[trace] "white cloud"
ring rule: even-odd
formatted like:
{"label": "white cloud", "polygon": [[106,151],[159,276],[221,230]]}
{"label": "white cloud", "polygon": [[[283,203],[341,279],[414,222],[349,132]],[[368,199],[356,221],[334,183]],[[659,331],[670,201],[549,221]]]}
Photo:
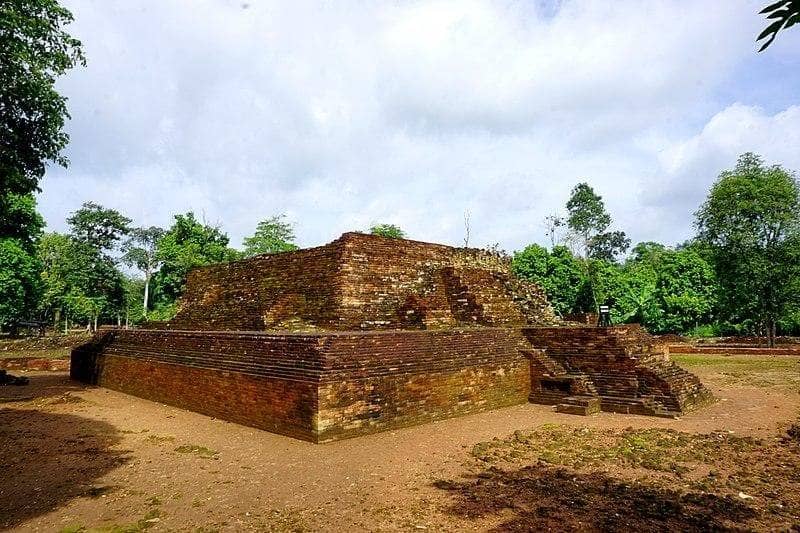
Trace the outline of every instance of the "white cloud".
{"label": "white cloud", "polygon": [[[692,176],[729,167],[738,152],[764,147],[764,155],[789,163],[798,137],[790,116],[780,123],[785,132],[765,142],[778,117],[747,106],[738,116],[719,90],[752,82],[736,78],[754,55],[753,37],[760,27],[757,2],[625,1],[565,1],[538,9],[535,4],[475,0],[396,3],[255,2],[154,0],[141,2],[74,0],[68,2],[77,19],[72,31],[84,41],[89,67],[71,73],[60,85],[70,99],[71,169],[52,169],[43,184],[41,206],[51,227],[61,229],[67,213],[90,199],[122,210],[142,225],[167,225],[172,214],[192,209],[221,224],[236,245],[266,216],[285,211],[296,223],[301,245],[327,243],[345,230],[365,229],[373,222],[397,222],[415,239],[461,243],[465,208],[472,212],[472,243],[517,248],[533,240],[544,242],[541,218],[564,205],[571,186],[587,179],[605,198],[619,225],[635,239],[677,240],[686,237],[685,215],[693,210],[703,187],[692,187]],[[799,55],[778,47],[776,54],[757,57],[782,68],[796,64]]]}
{"label": "white cloud", "polygon": [[[642,199],[652,216],[645,224],[654,225],[648,229],[659,236],[682,231],[688,238],[694,210],[704,201],[710,187],[723,169],[733,168],[739,155],[749,151],[761,155],[767,164],[780,164],[790,170],[800,170],[800,106],[793,106],[771,115],[758,106],[748,106],[736,102],[713,116],[697,134],[686,139],[673,142],[664,141],[652,144],[661,148],[655,155],[661,165],[661,172],[654,177],[653,186]],[[659,230],[654,224],[662,226]]]}

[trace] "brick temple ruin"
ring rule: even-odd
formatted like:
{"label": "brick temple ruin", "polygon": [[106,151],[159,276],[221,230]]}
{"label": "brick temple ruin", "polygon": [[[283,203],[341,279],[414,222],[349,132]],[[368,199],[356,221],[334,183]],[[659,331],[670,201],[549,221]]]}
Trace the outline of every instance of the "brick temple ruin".
{"label": "brick temple ruin", "polygon": [[666,348],[638,326],[600,328],[558,320],[539,286],[513,277],[508,260],[484,251],[348,232],[328,245],[194,269],[189,275],[177,315],[170,322],[148,325],[148,329],[106,330],[72,352],[72,378],[201,413],[314,442],[329,441],[527,402],[550,404],[563,413],[588,414],[598,410],[673,417],[712,400],[711,395],[696,377],[670,362]]}

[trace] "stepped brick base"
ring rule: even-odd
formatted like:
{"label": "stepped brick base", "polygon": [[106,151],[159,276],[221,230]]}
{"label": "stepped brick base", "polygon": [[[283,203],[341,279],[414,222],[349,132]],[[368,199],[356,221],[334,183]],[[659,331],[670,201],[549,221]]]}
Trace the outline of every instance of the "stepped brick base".
{"label": "stepped brick base", "polygon": [[556,411],[562,413],[582,415],[588,415],[600,412],[601,410],[601,402],[599,398],[594,396],[571,396],[563,399],[563,402],[558,404],[556,407]]}
{"label": "stepped brick base", "polygon": [[527,402],[530,391],[530,367],[526,356],[518,351],[519,333],[512,329],[478,328],[470,330],[363,332],[336,332],[305,334],[283,334],[148,330],[114,330],[102,332],[91,342],[75,349],[72,354],[71,375],[74,379],[254,427],[319,443]]}
{"label": "stepped brick base", "polygon": [[587,415],[598,410],[673,417],[713,399],[696,377],[669,361],[664,348],[652,343],[652,337],[637,328],[562,327],[558,328],[479,328],[446,330],[301,333],[225,332],[153,330],[106,330],[72,352],[71,371],[72,378],[239,423],[314,442],[344,438],[527,402],[555,405],[559,412]]}
{"label": "stepped brick base", "polygon": [[532,402],[558,406],[560,412],[588,413],[573,398],[595,397],[602,411],[670,417],[676,416],[713,401],[713,396],[696,377],[669,360],[667,347],[636,325],[605,328],[583,326],[554,328],[525,328],[521,332],[529,344],[543,350],[531,356],[532,385],[530,398]]}

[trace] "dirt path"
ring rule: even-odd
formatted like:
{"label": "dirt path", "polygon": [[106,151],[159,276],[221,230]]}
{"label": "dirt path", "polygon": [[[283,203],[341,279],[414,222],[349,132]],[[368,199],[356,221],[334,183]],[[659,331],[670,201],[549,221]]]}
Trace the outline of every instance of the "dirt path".
{"label": "dirt path", "polygon": [[721,363],[691,364],[720,399],[715,405],[677,420],[610,414],[580,417],[555,413],[547,406],[526,405],[318,446],[98,388],[85,388],[69,381],[65,374],[30,374],[30,386],[0,388],[0,527],[23,531],[80,531],[91,528],[125,527],[116,531],[315,530],[396,530],[485,529],[504,522],[508,509],[480,518],[453,511],[454,496],[445,483],[474,472],[473,447],[479,442],[506,437],[517,430],[530,431],[545,424],[561,424],[593,430],[662,428],[698,434],[718,430],[745,437],[772,438],[798,419],[800,395],[792,386],[795,368],[759,369],[778,381],[767,385],[733,377]]}

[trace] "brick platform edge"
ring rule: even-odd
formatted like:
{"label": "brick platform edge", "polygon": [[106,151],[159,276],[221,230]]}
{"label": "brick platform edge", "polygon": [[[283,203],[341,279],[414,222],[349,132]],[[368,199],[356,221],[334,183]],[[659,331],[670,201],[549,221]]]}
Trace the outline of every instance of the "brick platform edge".
{"label": "brick platform edge", "polygon": [[226,332],[149,330],[117,330],[100,332],[91,342],[73,349],[71,361],[71,378],[238,423],[314,442],[323,442],[528,402],[531,377],[529,355],[520,350],[520,331],[506,328],[479,328],[458,330],[302,333]]}
{"label": "brick platform edge", "polygon": [[603,328],[593,327],[525,328],[521,331],[529,344],[544,351],[531,353],[532,389],[530,398],[531,402],[557,405],[559,411],[577,414],[588,414],[597,410],[656,416],[674,417],[714,401],[713,395],[696,377],[669,360],[669,348],[637,325]]}

